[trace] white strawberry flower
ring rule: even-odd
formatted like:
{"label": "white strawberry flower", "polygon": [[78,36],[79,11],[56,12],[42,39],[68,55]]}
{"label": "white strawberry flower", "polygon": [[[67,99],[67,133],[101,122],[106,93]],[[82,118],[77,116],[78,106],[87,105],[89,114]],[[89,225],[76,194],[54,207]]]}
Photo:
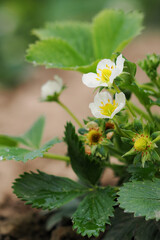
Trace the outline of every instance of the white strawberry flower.
{"label": "white strawberry flower", "polygon": [[94,100],[94,102],[89,104],[89,108],[90,108],[93,115],[97,118],[108,118],[112,119],[114,116],[116,114],[122,109],[124,108],[126,100],[125,96],[123,92],[117,93],[115,95],[115,100],[112,101],[112,99],[111,95],[107,92],[99,92],[95,95]]}
{"label": "white strawberry flower", "polygon": [[45,101],[46,100],[50,99],[48,98],[52,99],[52,96],[54,99],[54,96],[58,96],[61,92],[62,91],[64,86],[63,83],[62,79],[59,76],[55,75],[54,78],[54,80],[50,80],[45,83],[41,88],[41,99]]}
{"label": "white strawberry flower", "polygon": [[83,74],[82,80],[85,85],[89,87],[94,88],[102,86],[107,87],[111,87],[112,84],[115,78],[121,74],[123,70],[124,64],[125,59],[121,56],[123,55],[121,54],[117,57],[116,62],[116,64],[112,61],[109,59],[104,59],[99,62],[96,70],[97,74],[92,72],[85,74]]}

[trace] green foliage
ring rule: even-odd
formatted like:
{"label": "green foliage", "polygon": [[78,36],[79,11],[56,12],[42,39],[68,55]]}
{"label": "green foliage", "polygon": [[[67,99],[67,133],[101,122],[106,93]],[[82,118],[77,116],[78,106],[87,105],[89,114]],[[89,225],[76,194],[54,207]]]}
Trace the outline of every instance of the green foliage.
{"label": "green foliage", "polygon": [[77,52],[78,52],[81,57],[84,58],[85,62],[87,62],[94,61],[92,39],[91,27],[89,23],[77,22],[57,22],[53,23],[47,23],[44,29],[39,29],[33,30],[33,34],[37,36],[40,40],[44,40],[52,38],[59,38],[65,41]]}
{"label": "green foliage", "polygon": [[68,148],[68,153],[71,160],[71,165],[73,169],[77,175],[81,180],[86,182],[90,184],[96,184],[96,183],[99,179],[100,176],[102,172],[102,167],[100,161],[97,161],[97,159],[91,155],[91,156],[85,154],[85,149],[84,151],[83,143],[79,140],[78,136],[75,132],[75,128],[74,127],[71,123],[67,123],[65,131],[65,139],[64,139],[67,144]]}
{"label": "green foliage", "polygon": [[0,135],[0,146],[8,146],[13,147],[17,146],[17,141],[12,138],[12,137],[5,135]]}
{"label": "green foliage", "polygon": [[131,62],[127,60],[125,60],[123,73],[118,77],[117,78],[116,82],[119,87],[123,90],[127,89],[128,90],[135,94],[136,96],[143,105],[148,106],[152,105],[153,103],[152,99],[148,96],[150,96],[150,94],[147,90],[143,89],[140,85],[139,86],[135,80],[136,68],[136,64]]}
{"label": "green foliage", "polygon": [[32,207],[47,209],[51,210],[52,209],[58,208],[63,205],[75,198],[79,196],[84,194],[87,190],[85,187],[67,178],[59,177],[51,175],[38,171],[38,173],[25,173],[20,177],[22,178],[17,179],[13,185],[14,192],[17,196],[17,197],[22,199],[22,200],[26,201],[26,204],[32,204]]}
{"label": "green foliage", "polygon": [[120,188],[119,195],[120,196],[118,200],[120,204],[120,207],[125,209],[125,212],[133,212],[135,216],[136,217],[141,216],[145,216],[146,220],[150,219],[154,219],[159,220],[160,218],[160,203],[159,205],[160,199],[160,188],[159,190],[160,180],[156,177],[153,181],[147,180],[143,181],[136,181],[125,183],[123,187]]}
{"label": "green foliage", "polygon": [[126,45],[136,36],[139,35],[142,29],[142,25],[141,27],[143,17],[141,13],[135,12],[125,14],[123,11],[108,10],[104,10],[94,18],[93,23],[93,40],[94,44],[95,56],[98,59],[107,58],[111,58],[112,54],[123,50]]}
{"label": "green foliage", "polygon": [[20,143],[22,143],[22,144],[31,148],[39,148],[40,146],[41,141],[43,133],[44,126],[45,124],[45,120],[44,116],[41,116],[25,134],[19,137],[13,137],[13,139],[14,139]]}
{"label": "green foliage", "polygon": [[71,218],[73,214],[76,210],[78,206],[79,202],[79,199],[73,199],[72,201],[68,203],[56,210],[51,215],[47,220],[46,225],[46,229],[49,231],[54,227],[62,220],[64,219],[62,218]]}
{"label": "green foliage", "polygon": [[152,54],[151,55],[147,55],[147,58],[143,60],[138,62],[139,66],[145,71],[149,78],[153,81],[157,78],[158,74],[157,73],[157,69],[160,64],[160,55]]}
{"label": "green foliage", "polygon": [[135,218],[134,219],[133,214],[124,213],[121,209],[116,209],[115,213],[115,217],[111,219],[111,226],[107,232],[103,240],[129,240],[133,239],[140,240],[144,239],[147,240],[158,240],[160,237],[160,222],[152,221],[154,220],[147,221],[143,220],[145,219],[140,217]]}
{"label": "green foliage", "polygon": [[29,160],[32,160],[38,157],[43,157],[43,154],[47,151],[55,144],[61,142],[57,137],[56,137],[43,145],[43,146],[38,149],[34,150],[30,150],[22,148],[14,147],[0,147],[0,156],[1,156],[3,160],[12,160],[26,162]]}
{"label": "green foliage", "polygon": [[19,144],[23,144],[23,145],[28,147],[32,149],[38,149],[40,146],[41,141],[43,133],[45,123],[45,119],[43,115],[36,120],[36,121],[31,127],[24,135],[20,136],[14,136],[0,135],[0,146],[2,145],[12,147],[12,146],[16,146]]}
{"label": "green foliage", "polygon": [[[142,28],[142,16],[140,13],[136,12],[126,14],[122,11],[110,10],[104,10],[95,17],[92,24],[86,23],[73,22],[63,23],[47,24],[44,29],[35,30],[32,32],[42,40],[30,46],[27,52],[27,57],[26,57],[28,61],[38,65],[44,65],[48,68],[59,68],[69,70],[74,70],[79,71],[85,73],[90,71],[95,72],[98,61],[103,58],[111,58],[112,54],[117,51],[121,51],[129,42],[141,32]],[[110,23],[112,23],[112,27],[110,27]]]}
{"label": "green foliage", "polygon": [[98,238],[99,233],[105,231],[106,223],[110,223],[109,217],[113,216],[113,210],[114,212],[113,206],[115,205],[113,192],[112,191],[109,187],[107,187],[102,189],[100,188],[94,190],[87,195],[82,201],[79,206],[77,210],[74,214],[72,218],[73,222],[73,228],[78,230],[76,231],[83,236],[89,235],[87,236],[90,237],[93,235]]}

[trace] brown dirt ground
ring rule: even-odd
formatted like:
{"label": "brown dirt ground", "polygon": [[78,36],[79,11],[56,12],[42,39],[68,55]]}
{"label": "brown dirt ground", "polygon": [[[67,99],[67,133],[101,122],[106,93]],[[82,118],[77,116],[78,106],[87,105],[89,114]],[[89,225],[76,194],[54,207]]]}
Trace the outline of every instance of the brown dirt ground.
{"label": "brown dirt ground", "polygon": [[[43,142],[49,140],[55,136],[63,137],[64,124],[72,119],[56,103],[43,103],[39,102],[41,85],[45,83],[48,79],[52,79],[54,74],[57,74],[64,79],[65,84],[67,85],[67,89],[63,93],[60,100],[65,103],[77,116],[80,119],[86,118],[86,116],[91,115],[88,104],[93,101],[93,91],[82,84],[81,78],[82,76],[80,73],[67,71],[55,70],[46,70],[43,68],[36,68],[34,73],[29,80],[29,81],[20,86],[16,89],[8,91],[4,90],[0,90],[0,109],[1,113],[0,122],[0,134],[16,135],[23,134],[41,114],[46,116],[46,124],[44,133]],[[61,176],[65,176],[76,180],[76,177],[71,168],[66,166],[64,162],[54,160],[42,159],[35,159],[24,164],[19,162],[11,161],[0,162],[0,203],[2,203],[8,194],[15,198],[11,188],[13,180],[18,177],[19,174],[27,171],[39,169],[50,174],[55,174]],[[123,53],[128,59],[134,62],[145,57],[145,54],[152,53],[160,53],[160,32],[146,32],[135,40],[127,47]],[[103,181],[108,184],[114,184],[117,180],[113,175],[111,171],[108,170],[104,172]],[[64,154],[66,151],[64,144],[59,144],[49,151],[57,154]],[[146,81],[146,76],[138,67],[137,78],[142,82]],[[139,102],[134,99],[135,104]]]}

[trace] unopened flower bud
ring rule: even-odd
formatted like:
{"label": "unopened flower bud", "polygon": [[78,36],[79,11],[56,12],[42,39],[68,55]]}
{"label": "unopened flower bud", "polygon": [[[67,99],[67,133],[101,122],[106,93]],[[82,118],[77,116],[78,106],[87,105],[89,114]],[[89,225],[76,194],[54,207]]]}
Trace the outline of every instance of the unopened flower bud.
{"label": "unopened flower bud", "polygon": [[50,80],[45,83],[41,88],[41,96],[42,100],[47,101],[53,101],[55,97],[59,96],[59,95],[61,92],[63,88],[63,83],[61,78],[57,76],[54,76],[54,80]]}
{"label": "unopened flower bud", "polygon": [[86,128],[89,129],[93,128],[94,129],[98,128],[98,124],[96,122],[92,121],[91,121],[86,124]]}

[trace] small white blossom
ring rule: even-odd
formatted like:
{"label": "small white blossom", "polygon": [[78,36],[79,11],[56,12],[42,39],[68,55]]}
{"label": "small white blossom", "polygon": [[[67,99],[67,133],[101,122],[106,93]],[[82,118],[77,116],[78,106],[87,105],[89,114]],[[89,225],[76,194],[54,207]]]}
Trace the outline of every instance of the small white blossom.
{"label": "small white blossom", "polygon": [[115,100],[112,101],[112,99],[111,95],[107,92],[99,92],[95,95],[94,99],[94,103],[90,103],[89,106],[93,115],[97,118],[108,118],[112,119],[116,113],[117,114],[125,105],[126,99],[124,93],[122,92],[117,94],[116,92],[115,96]]}
{"label": "small white blossom", "polygon": [[104,59],[99,62],[96,70],[97,74],[92,72],[85,74],[83,74],[82,80],[85,85],[89,87],[94,88],[102,86],[107,87],[111,87],[112,84],[115,78],[121,74],[123,70],[124,64],[125,59],[121,56],[123,55],[121,54],[117,57],[116,64],[112,61],[109,59]]}
{"label": "small white blossom", "polygon": [[50,80],[45,83],[41,88],[41,96],[42,100],[47,100],[48,97],[51,97],[55,95],[56,94],[60,94],[60,93],[62,90],[63,86],[63,82],[61,78],[56,75],[54,76],[54,80]]}

